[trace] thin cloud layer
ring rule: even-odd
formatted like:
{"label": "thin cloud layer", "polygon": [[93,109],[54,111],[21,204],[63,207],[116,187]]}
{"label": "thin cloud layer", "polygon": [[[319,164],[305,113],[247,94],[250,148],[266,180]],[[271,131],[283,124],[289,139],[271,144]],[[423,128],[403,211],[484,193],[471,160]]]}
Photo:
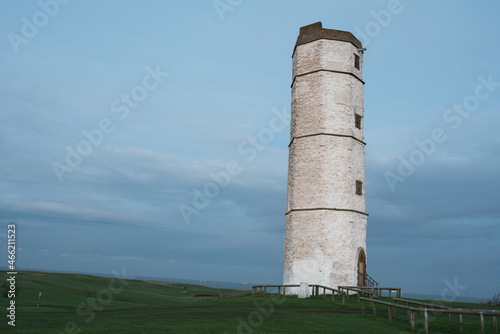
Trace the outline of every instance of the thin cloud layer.
{"label": "thin cloud layer", "polygon": [[[342,4],[319,1],[308,4],[301,2],[246,3],[227,13],[218,13],[209,2],[197,5],[165,2],[127,3],[111,1],[104,4],[69,2],[32,38],[16,47],[5,37],[0,59],[4,65],[0,70],[0,244],[6,241],[6,224],[16,221],[19,232],[19,268],[108,274],[125,266],[130,275],[270,283],[281,283],[288,158],[291,69],[291,54],[300,27],[321,20],[324,27],[355,32],[368,48],[364,56],[365,104],[366,177],[368,224],[368,273],[384,285],[400,285],[404,291],[439,294],[454,278],[468,287],[463,295],[489,297],[498,290],[500,217],[497,191],[500,185],[500,136],[496,126],[500,121],[500,65],[490,55],[499,53],[494,42],[500,29],[496,15],[499,4],[440,4],[402,3],[401,10],[383,27],[372,14],[387,8],[387,1]],[[40,10],[36,2],[7,4],[0,15],[0,32],[21,34],[22,19]],[[489,95],[458,120],[449,120],[454,105],[472,103],[481,77],[491,81]],[[417,162],[391,189],[387,171],[400,176],[401,159]],[[418,144],[432,137],[434,129],[441,129],[446,139],[425,150]],[[188,221],[181,205],[192,208]],[[381,28],[376,32],[368,29],[376,24]]]}

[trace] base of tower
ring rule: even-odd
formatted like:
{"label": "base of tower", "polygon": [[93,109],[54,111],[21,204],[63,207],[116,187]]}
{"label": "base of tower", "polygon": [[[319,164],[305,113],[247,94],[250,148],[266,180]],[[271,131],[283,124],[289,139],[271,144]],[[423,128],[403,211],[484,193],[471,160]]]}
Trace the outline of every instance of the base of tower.
{"label": "base of tower", "polygon": [[[315,283],[303,283],[301,284],[284,284],[285,288],[285,295],[291,296],[296,295],[300,298],[307,298],[311,296],[320,295],[327,295],[338,294],[339,286],[326,286],[321,284]],[[343,292],[350,295],[356,294],[357,292],[349,290]],[[307,297],[301,297],[305,295]],[[304,284],[306,285],[304,288]],[[322,288],[325,287],[325,289]]]}

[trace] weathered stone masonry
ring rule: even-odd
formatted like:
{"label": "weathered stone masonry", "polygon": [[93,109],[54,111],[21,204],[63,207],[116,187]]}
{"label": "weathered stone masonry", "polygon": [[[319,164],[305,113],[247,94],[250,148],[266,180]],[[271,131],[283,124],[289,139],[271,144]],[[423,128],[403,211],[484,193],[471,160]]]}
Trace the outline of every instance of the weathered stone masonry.
{"label": "weathered stone masonry", "polygon": [[[293,69],[291,123],[291,140],[289,149],[288,193],[285,232],[284,269],[284,284],[298,284],[304,282],[335,287],[339,285],[358,285],[358,259],[361,251],[366,254],[366,230],[367,218],[364,193],[365,173],[363,131],[363,93],[362,68],[363,56],[361,43],[349,32],[325,29],[318,23],[301,28],[293,54]],[[356,181],[362,182],[362,195],[356,193]],[[356,127],[355,121],[356,113],[361,120],[360,128]]]}

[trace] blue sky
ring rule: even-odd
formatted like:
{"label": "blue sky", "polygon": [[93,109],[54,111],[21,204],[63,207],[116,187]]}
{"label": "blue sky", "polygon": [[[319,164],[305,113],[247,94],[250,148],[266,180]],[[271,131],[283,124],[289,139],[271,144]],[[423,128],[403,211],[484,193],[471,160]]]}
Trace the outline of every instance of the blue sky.
{"label": "blue sky", "polygon": [[[365,100],[366,180],[368,273],[383,285],[401,286],[404,291],[436,294],[451,293],[450,282],[460,284],[459,295],[489,298],[500,289],[500,210],[498,190],[500,186],[500,83],[498,2],[440,1],[220,1],[217,10],[213,1],[62,1],[44,7],[36,1],[4,1],[0,15],[0,156],[0,244],[5,245],[8,222],[18,222],[18,268],[105,274],[124,268],[129,275],[270,283],[280,283],[282,274],[289,127],[279,116],[290,112],[291,56],[300,27],[322,20],[323,27],[354,32],[367,48],[364,60]],[[229,168],[233,173],[222,187],[209,189],[214,197],[193,204],[194,197]],[[263,138],[272,121],[279,125],[263,143],[252,144],[252,138]],[[190,206],[189,225],[178,207]],[[80,160],[68,153],[81,151]]]}

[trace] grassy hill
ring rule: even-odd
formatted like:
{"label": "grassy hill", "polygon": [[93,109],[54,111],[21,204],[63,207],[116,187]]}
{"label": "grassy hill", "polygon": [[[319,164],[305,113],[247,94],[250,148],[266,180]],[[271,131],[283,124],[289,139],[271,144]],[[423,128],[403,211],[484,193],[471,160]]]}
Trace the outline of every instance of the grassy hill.
{"label": "grassy hill", "polygon": [[[407,317],[401,314],[389,325],[383,308],[379,309],[377,320],[370,315],[362,316],[356,298],[350,298],[344,306],[337,300],[332,303],[331,298],[316,297],[303,300],[293,296],[284,297],[276,295],[252,296],[248,291],[210,288],[197,285],[97,277],[87,275],[32,272],[19,272],[16,278],[16,327],[8,326],[6,317],[9,300],[6,294],[8,285],[2,284],[0,302],[1,312],[0,333],[132,333],[136,334],[147,333],[301,333],[401,333],[410,332]],[[449,333],[447,317],[438,317],[431,320],[431,333]],[[479,319],[465,317],[465,333],[479,333]],[[474,308],[491,308],[485,305],[457,303],[446,303],[453,307]],[[42,291],[40,306],[37,311],[38,291]],[[1,272],[1,283],[7,283],[5,272]],[[487,325],[491,331],[491,319],[487,319]]]}

